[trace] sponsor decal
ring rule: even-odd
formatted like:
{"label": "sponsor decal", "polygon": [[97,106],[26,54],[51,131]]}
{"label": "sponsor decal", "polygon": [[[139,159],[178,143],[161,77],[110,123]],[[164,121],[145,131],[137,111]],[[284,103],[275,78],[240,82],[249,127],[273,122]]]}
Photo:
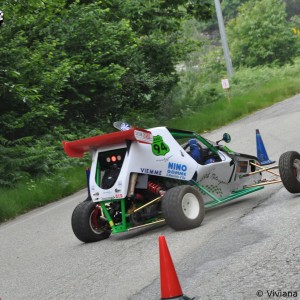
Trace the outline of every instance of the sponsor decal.
{"label": "sponsor decal", "polygon": [[123,121],[120,125],[121,132],[122,131],[130,130],[131,128],[132,127],[128,124],[124,122]]}
{"label": "sponsor decal", "polygon": [[153,137],[152,150],[153,154],[157,156],[165,156],[170,150],[169,146],[164,142],[162,136],[158,135]]}
{"label": "sponsor decal", "polygon": [[134,135],[137,141],[144,143],[150,143],[148,144],[152,143],[153,139],[152,134],[149,132],[145,132],[137,130],[135,130],[134,133]]}
{"label": "sponsor decal", "polygon": [[160,170],[151,169],[145,168],[140,168],[141,172],[142,173],[152,175],[156,175],[160,176],[162,175],[162,171]]}
{"label": "sponsor decal", "polygon": [[111,194],[111,191],[109,190],[104,190],[103,189],[102,194],[106,195]]}
{"label": "sponsor decal", "polygon": [[122,194],[121,194],[115,194],[115,198],[119,199],[124,197],[123,196]]}
{"label": "sponsor decal", "polygon": [[111,200],[114,198],[112,197],[104,197],[99,200],[103,201]]}
{"label": "sponsor decal", "polygon": [[163,162],[168,162],[170,158],[172,158],[173,155],[170,155],[170,156],[158,159],[156,159],[156,161]]}
{"label": "sponsor decal", "polygon": [[249,161],[239,161],[238,163],[237,172],[241,173],[245,173],[247,172],[248,162]]}
{"label": "sponsor decal", "polygon": [[177,163],[173,162],[169,162],[168,165],[167,176],[176,178],[181,179],[185,179],[186,177],[187,166],[184,164]]}

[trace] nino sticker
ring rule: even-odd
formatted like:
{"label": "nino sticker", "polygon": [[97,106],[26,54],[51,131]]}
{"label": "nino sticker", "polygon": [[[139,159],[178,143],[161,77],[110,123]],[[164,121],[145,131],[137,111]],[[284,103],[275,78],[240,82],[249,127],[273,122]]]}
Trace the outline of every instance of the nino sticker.
{"label": "nino sticker", "polygon": [[153,137],[152,150],[153,154],[157,156],[163,156],[167,154],[170,150],[169,146],[165,143],[164,142],[162,136],[158,135]]}

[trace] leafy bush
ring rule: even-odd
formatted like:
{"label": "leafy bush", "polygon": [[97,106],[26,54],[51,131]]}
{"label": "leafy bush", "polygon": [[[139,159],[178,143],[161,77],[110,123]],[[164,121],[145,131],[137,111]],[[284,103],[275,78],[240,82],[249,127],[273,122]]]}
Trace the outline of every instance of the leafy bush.
{"label": "leafy bush", "polygon": [[259,85],[269,82],[271,80],[277,80],[289,78],[298,77],[300,73],[300,59],[296,58],[293,64],[287,64],[283,66],[263,66],[251,68],[241,68],[236,72],[234,77],[232,78],[231,83],[232,89],[235,94],[244,92]]}
{"label": "leafy bush", "polygon": [[264,0],[260,1],[254,0],[250,0],[243,4],[239,9],[237,17],[229,22],[228,27],[228,35],[233,62],[233,65],[240,66],[254,67],[259,65],[272,64],[283,65],[288,62],[292,61],[296,54],[296,37],[292,32],[290,26],[286,20],[287,16],[284,3],[278,0]]}
{"label": "leafy bush", "polygon": [[231,81],[230,95],[230,99],[226,99],[223,91],[224,98],[202,107],[196,111],[189,112],[178,118],[171,119],[167,122],[170,127],[182,129],[189,129],[199,132],[203,132],[215,129],[226,124],[260,109],[267,107],[277,102],[292,96],[300,92],[300,60],[296,59],[293,65],[288,64],[283,67],[269,67],[243,68],[236,71],[234,77]]}
{"label": "leafy bush", "polygon": [[61,141],[65,139],[69,140],[73,140],[79,137],[79,135],[69,134],[64,135],[57,132],[51,135],[46,135],[39,139],[35,139],[32,137],[27,137],[18,139],[12,142],[7,140],[2,137],[0,140],[0,187],[14,187],[18,182],[22,181],[22,182],[30,180],[32,178],[37,178],[41,176],[48,176],[56,172],[61,169],[66,169],[85,164],[86,160],[71,159],[67,157],[63,150]]}
{"label": "leafy bush", "polygon": [[208,1],[187,4],[184,0],[157,0],[148,2],[112,0],[96,1],[27,0],[29,1],[4,1],[2,9],[5,13],[5,23],[1,26],[0,45],[0,155],[0,186],[12,186],[21,179],[51,174],[55,169],[69,165],[71,160],[65,160],[60,142],[69,132],[77,132],[71,139],[92,134],[88,129],[92,127],[111,130],[110,123],[126,115],[130,120],[142,113],[146,115],[140,121],[146,124],[154,123],[155,114],[166,96],[179,79],[174,67],[191,49],[189,42],[181,36],[181,22],[192,15],[210,17],[210,6]]}

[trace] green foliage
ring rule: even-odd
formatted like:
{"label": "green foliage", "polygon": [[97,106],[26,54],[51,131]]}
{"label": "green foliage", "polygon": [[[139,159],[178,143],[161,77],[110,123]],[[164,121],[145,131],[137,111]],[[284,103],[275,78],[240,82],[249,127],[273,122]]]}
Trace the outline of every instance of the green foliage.
{"label": "green foliage", "polygon": [[224,19],[227,21],[232,20],[230,19],[235,18],[238,12],[239,7],[243,4],[249,0],[223,0],[221,4],[222,8],[223,16],[224,14]]}
{"label": "green foliage", "polygon": [[36,140],[31,136],[26,137],[11,141],[7,140],[4,138],[0,138],[0,161],[1,165],[0,172],[0,186],[7,187],[13,187],[20,181],[25,182],[33,178],[38,178],[46,175],[48,176],[61,169],[67,169],[71,167],[82,165],[85,161],[67,158],[63,151],[61,141],[65,139],[70,140],[78,138],[78,135],[69,135],[55,134],[50,135],[46,135],[42,138]]}
{"label": "green foliage", "polygon": [[289,25],[286,20],[285,4],[279,0],[261,0],[263,1],[250,0],[242,5],[239,9],[237,17],[230,22],[228,28],[228,35],[233,62],[234,66],[247,66],[252,67],[267,64],[275,64],[282,65],[287,62],[291,62],[296,53],[296,38],[293,34]]}
{"label": "green foliage", "polygon": [[28,0],[5,1],[1,8],[5,13],[5,22],[1,27],[0,44],[0,137],[1,141],[0,174],[0,186],[14,185],[18,180],[50,173],[64,161],[60,142],[63,136],[72,132],[77,132],[73,137],[91,135],[90,128],[108,129],[108,124],[124,116],[132,117],[144,113],[150,124],[155,118],[155,112],[179,79],[174,67],[191,51],[192,47],[187,39],[182,38],[181,29],[182,21],[193,16],[208,18],[210,14],[209,1],[194,2],[162,0],[146,1],[133,0],[129,1],[113,0],[94,1]]}
{"label": "green foliage", "polygon": [[[300,92],[300,60],[298,57],[293,65],[286,65],[283,67],[270,67],[242,68],[236,71],[234,78],[230,81],[231,87],[229,93],[230,98],[227,98],[223,90],[223,97],[214,102],[200,108],[194,111],[185,112],[183,116],[169,120],[166,125],[174,128],[194,130],[200,132],[210,131],[258,110],[269,106],[277,102],[292,96]],[[221,83],[216,83],[215,87],[217,90]]]}
{"label": "green foliage", "polygon": [[[211,103],[224,98],[224,95],[220,83],[220,81],[224,74],[225,66],[222,59],[223,55],[220,49],[211,47],[202,37],[203,50],[190,54],[189,61],[179,66],[180,72],[180,80],[176,86],[165,100],[164,106],[161,109],[161,114],[164,119],[176,118],[190,114],[200,110],[207,105]],[[168,110],[164,110],[167,105]]]}
{"label": "green foliage", "polygon": [[300,73],[300,62],[299,58],[295,58],[294,64],[287,64],[284,66],[264,66],[252,68],[243,68],[239,69],[235,76],[232,78],[231,83],[232,89],[234,90],[234,94],[244,93],[250,89],[255,88],[258,86],[267,84],[271,80],[286,81],[290,79],[295,77],[296,81]]}
{"label": "green foliage", "polygon": [[[1,33],[0,42],[4,46],[0,49],[1,67],[8,74],[17,73],[18,77],[4,83],[12,88],[1,95],[1,102],[5,104],[2,125],[0,132],[5,138],[14,139],[33,134],[39,136],[49,132],[54,126],[61,125],[67,128],[70,124],[92,122],[100,126],[129,112],[133,108],[147,110],[158,108],[163,98],[167,95],[178,79],[174,66],[190,51],[189,43],[181,38],[181,21],[193,14],[204,18],[208,17],[209,6],[208,2],[193,4],[193,8],[181,0],[174,1],[160,0],[145,2],[134,0],[125,2],[120,0],[104,1],[70,1],[66,3],[57,0],[41,1],[32,1],[6,2],[5,7],[6,21]],[[12,112],[17,123],[13,127],[5,121]]]}
{"label": "green foliage", "polygon": [[[180,117],[198,111],[204,107],[208,104],[223,98],[221,91],[215,83],[203,82],[200,77],[198,72],[194,70],[187,70],[182,76],[180,83],[172,92],[169,98],[166,99],[164,107],[161,109],[165,111],[164,114],[165,119],[169,118]],[[167,104],[168,110],[164,110]]]}
{"label": "green foliage", "polygon": [[284,0],[284,1],[286,5],[286,9],[288,17],[289,18],[290,18],[296,15],[300,15],[300,8],[299,1],[297,0]]}
{"label": "green foliage", "polygon": [[5,187],[0,187],[0,223],[30,210],[31,209],[38,207],[62,198],[73,193],[86,186],[86,178],[85,169],[83,166],[77,167],[73,167],[57,171],[54,176],[52,175],[38,179],[31,179],[24,183],[18,183],[13,189]]}

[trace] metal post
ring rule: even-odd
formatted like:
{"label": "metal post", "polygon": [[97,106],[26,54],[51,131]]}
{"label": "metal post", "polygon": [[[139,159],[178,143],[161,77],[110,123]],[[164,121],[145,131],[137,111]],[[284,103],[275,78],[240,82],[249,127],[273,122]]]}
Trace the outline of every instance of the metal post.
{"label": "metal post", "polygon": [[231,60],[229,52],[229,49],[227,41],[222,12],[219,0],[214,0],[215,4],[216,11],[218,22],[221,39],[223,49],[226,65],[228,77],[231,78],[233,75],[233,69]]}

